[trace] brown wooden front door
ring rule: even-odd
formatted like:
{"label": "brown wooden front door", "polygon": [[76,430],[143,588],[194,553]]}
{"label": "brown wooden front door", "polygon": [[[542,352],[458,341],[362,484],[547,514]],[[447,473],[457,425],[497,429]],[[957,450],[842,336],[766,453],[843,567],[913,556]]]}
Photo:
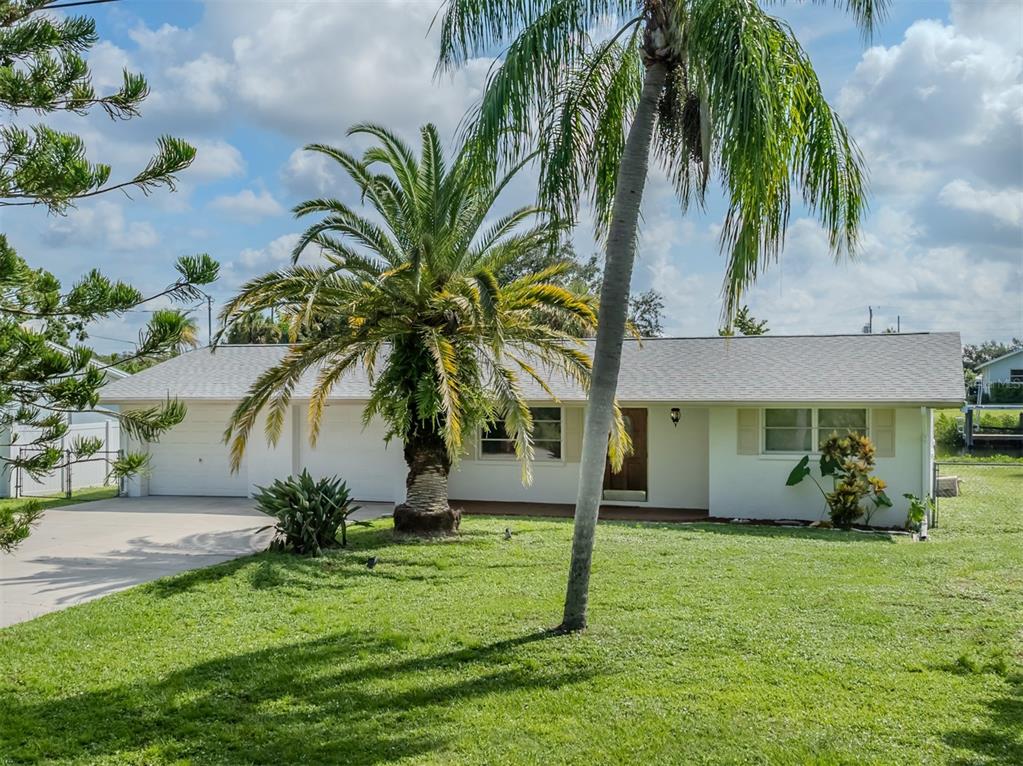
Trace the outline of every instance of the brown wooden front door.
{"label": "brown wooden front door", "polygon": [[646,493],[648,488],[647,479],[648,458],[647,447],[647,408],[623,408],[622,413],[627,431],[632,439],[633,453],[625,458],[621,471],[613,474],[609,460],[605,471],[604,489]]}

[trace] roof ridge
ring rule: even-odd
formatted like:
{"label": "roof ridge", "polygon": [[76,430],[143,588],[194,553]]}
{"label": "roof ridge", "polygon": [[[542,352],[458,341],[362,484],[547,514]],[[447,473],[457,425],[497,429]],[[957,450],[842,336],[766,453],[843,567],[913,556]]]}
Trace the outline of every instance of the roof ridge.
{"label": "roof ridge", "polygon": [[624,340],[636,342],[645,342],[665,340],[751,340],[774,339],[803,338],[886,338],[912,336],[931,336],[956,335],[960,331],[950,330],[948,331],[922,331],[891,333],[826,333],[820,334],[806,333],[784,334],[742,335],[723,336],[719,335],[695,336],[652,336],[639,338],[629,337]]}
{"label": "roof ridge", "polygon": [[[624,342],[644,343],[660,341],[713,340],[729,341],[738,340],[766,340],[812,338],[864,338],[887,339],[899,337],[942,336],[958,335],[960,331],[951,330],[947,331],[922,331],[891,333],[808,333],[723,336],[719,335],[703,335],[687,336],[683,335],[630,337],[623,338]],[[223,343],[213,347],[207,346],[185,352],[192,353],[193,351],[226,349],[231,348],[248,348],[289,347],[293,344],[281,342],[282,343]],[[595,338],[582,338],[582,342],[593,342]]]}

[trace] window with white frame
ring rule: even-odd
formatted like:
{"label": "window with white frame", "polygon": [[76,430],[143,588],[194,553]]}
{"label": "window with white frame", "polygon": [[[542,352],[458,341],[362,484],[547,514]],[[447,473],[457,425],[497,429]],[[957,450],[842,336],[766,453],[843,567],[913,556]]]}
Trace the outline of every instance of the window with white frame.
{"label": "window with white frame", "polygon": [[[536,460],[560,460],[562,456],[562,410],[557,407],[536,407],[530,409],[533,419],[533,441]],[[515,456],[514,442],[507,430],[503,420],[498,420],[489,428],[482,430],[480,441],[480,454],[485,458],[507,458]]]}
{"label": "window with white frame", "polygon": [[1009,382],[1012,383],[1023,383],[1023,369],[1010,369]]}
{"label": "window with white frame", "polygon": [[867,409],[861,408],[767,408],[764,412],[764,452],[812,452],[817,450],[820,443],[834,434],[843,435],[854,433],[868,435]]}

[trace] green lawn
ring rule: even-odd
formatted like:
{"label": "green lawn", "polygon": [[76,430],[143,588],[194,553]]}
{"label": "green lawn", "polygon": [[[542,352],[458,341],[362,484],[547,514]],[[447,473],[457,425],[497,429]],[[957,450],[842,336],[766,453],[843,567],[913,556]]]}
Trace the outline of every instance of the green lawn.
{"label": "green lawn", "polygon": [[[855,533],[722,525],[681,526],[611,523],[600,526],[591,604],[592,628],[582,636],[550,636],[543,631],[559,617],[571,529],[568,522],[469,518],[459,541],[395,544],[384,523],[354,531],[352,549],[317,560],[266,554],[157,582],[0,631],[0,763],[402,764],[1023,763],[1023,467],[965,483],[965,496],[944,501],[940,526],[925,545]],[[374,572],[362,563],[373,553],[381,558]]]}
{"label": "green lawn", "polygon": [[44,497],[32,498],[0,498],[0,508],[14,507],[18,508],[34,500],[38,501],[44,508],[53,508],[95,500],[107,499],[117,497],[117,486],[98,486],[74,490],[72,498],[66,498],[62,494]]}

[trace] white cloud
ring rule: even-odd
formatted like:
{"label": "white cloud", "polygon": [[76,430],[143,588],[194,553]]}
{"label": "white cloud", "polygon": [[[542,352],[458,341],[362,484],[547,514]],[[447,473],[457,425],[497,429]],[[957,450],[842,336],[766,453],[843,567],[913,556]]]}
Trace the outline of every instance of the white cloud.
{"label": "white cloud", "polygon": [[243,14],[233,4],[209,3],[199,24],[189,31],[166,25],[154,30],[139,24],[130,35],[140,47],[140,56],[150,56],[155,66],[147,69],[154,88],[149,108],[180,121],[190,114],[198,119],[250,117],[268,127],[306,141],[336,136],[358,121],[377,121],[408,133],[425,121],[433,121],[449,136],[484,83],[489,60],[478,60],[449,76],[434,79],[438,34],[429,32],[436,8],[410,0],[382,0],[373,4],[264,2],[247,6]]}
{"label": "white cloud", "polygon": [[200,138],[191,140],[197,151],[195,160],[186,173],[189,180],[214,180],[238,176],[244,174],[245,168],[245,162],[241,153],[236,147],[221,139],[212,140]]}
{"label": "white cloud", "polygon": [[213,113],[222,111],[227,103],[233,72],[231,65],[227,61],[208,53],[204,53],[194,59],[168,68],[166,74],[172,85],[171,93],[177,107],[182,103],[190,105],[195,111]]}
{"label": "white cloud", "polygon": [[1023,47],[1023,8],[1013,0],[952,0],[950,14],[955,27],[968,36],[995,41],[1007,49],[1018,51]]}
{"label": "white cloud", "polygon": [[299,241],[300,235],[295,233],[280,236],[272,241],[265,247],[260,249],[246,248],[239,255],[238,262],[247,269],[266,268],[275,268],[290,260],[294,248]]}
{"label": "white cloud", "polygon": [[1023,224],[1023,189],[1013,188],[994,191],[979,189],[963,179],[957,179],[945,185],[939,193],[940,202],[954,208],[988,215],[1002,223],[1017,227]]}
{"label": "white cloud", "polygon": [[99,93],[106,94],[117,91],[123,83],[123,70],[133,71],[135,67],[126,51],[105,40],[97,43],[90,51],[88,61],[92,78],[92,83]]}
{"label": "white cloud", "polygon": [[210,208],[219,211],[246,222],[255,222],[265,218],[281,215],[285,210],[266,189],[262,190],[257,193],[251,189],[244,189],[232,195],[224,195],[217,197],[209,203]]}
{"label": "white cloud", "polygon": [[[856,332],[865,320],[866,305],[881,306],[879,325],[902,315],[904,329],[953,328],[974,340],[1023,333],[1023,237],[1019,193],[1023,186],[1023,10],[1017,3],[952,1],[949,20],[918,20],[893,44],[865,50],[854,72],[821,72],[827,92],[842,92],[836,103],[866,155],[874,194],[859,260],[835,267],[819,228],[796,209],[784,255],[748,296],[755,314],[768,318],[775,332]],[[141,119],[125,124],[102,119],[77,121],[70,128],[86,136],[94,160],[111,162],[118,177],[146,164],[157,132],[185,136],[200,149],[195,166],[181,175],[182,193],[138,201],[130,209],[132,216],[187,208],[188,198],[210,179],[239,178],[241,192],[216,198],[209,206],[245,223],[276,216],[266,247],[242,249],[240,235],[221,225],[210,227],[227,241],[219,249],[240,254],[225,264],[222,291],[243,274],[286,263],[292,221],[282,214],[283,188],[264,189],[245,173],[269,179],[276,170],[287,192],[302,196],[353,194],[349,184],[321,157],[292,149],[312,140],[347,144],[342,134],[352,123],[368,120],[384,123],[412,139],[419,124],[432,119],[447,138],[478,94],[490,61],[480,60],[452,76],[435,79],[436,35],[426,33],[436,7],[416,1],[380,0],[376,4],[266,2],[238,5],[210,1],[192,28],[140,25],[129,32],[137,47],[129,52],[103,42],[91,56],[98,82],[118,83],[122,66],[145,72],[154,90]],[[723,259],[717,254],[716,200],[711,200],[711,216],[681,215],[663,179],[653,176],[648,188],[635,284],[638,290],[653,286],[665,293],[670,333],[713,334],[717,325]],[[84,206],[66,219],[47,219],[31,230],[44,265],[47,247],[58,247],[49,266],[76,244],[87,244],[94,260],[105,262],[118,248],[157,247],[156,236],[178,244],[204,217],[126,221],[124,212]],[[821,34],[845,56],[858,40],[846,17],[829,20],[812,7],[805,18],[824,21],[803,39]],[[162,263],[154,253],[147,262],[121,256],[126,278],[142,281]],[[573,234],[581,254],[591,246],[589,231],[583,225]],[[526,177],[504,203],[530,197]],[[287,149],[274,145],[284,135]]]}
{"label": "white cloud", "polygon": [[41,239],[47,246],[72,249],[83,248],[92,251],[103,246],[117,251],[143,252],[159,243],[159,237],[153,225],[146,221],[128,221],[125,217],[123,205],[109,200],[99,200],[68,211],[66,215],[50,219]]}
{"label": "white cloud", "polygon": [[341,177],[335,170],[335,164],[323,154],[297,149],[291,153],[281,172],[281,179],[290,190],[303,197],[318,196],[337,190]]}
{"label": "white cloud", "polygon": [[[955,26],[932,20],[913,22],[900,43],[887,48],[880,46],[867,50],[840,95],[839,107],[865,151],[876,191],[922,195],[943,179],[959,177],[991,184],[1004,183],[1019,175],[1023,144],[1023,60],[1018,49],[1004,46],[1000,40],[964,34]],[[1009,4],[999,4],[1003,24],[1021,24],[1018,8]]]}
{"label": "white cloud", "polygon": [[773,333],[821,332],[826,333],[857,332],[867,320],[867,306],[874,306],[876,332],[895,324],[899,316],[903,331],[960,330],[966,339],[1001,337],[1017,332],[1023,317],[1023,262],[980,261],[966,248],[955,246],[929,246],[920,242],[924,230],[903,212],[872,220],[865,233],[862,253],[857,259],[835,265],[828,253],[826,236],[812,219],[800,219],[793,224],[782,261],[748,295],[754,315],[768,319]]}
{"label": "white cloud", "polygon": [[151,29],[140,23],[129,32],[129,37],[146,53],[168,54],[180,49],[189,42],[192,36],[189,31],[167,23],[162,24],[158,29]]}

